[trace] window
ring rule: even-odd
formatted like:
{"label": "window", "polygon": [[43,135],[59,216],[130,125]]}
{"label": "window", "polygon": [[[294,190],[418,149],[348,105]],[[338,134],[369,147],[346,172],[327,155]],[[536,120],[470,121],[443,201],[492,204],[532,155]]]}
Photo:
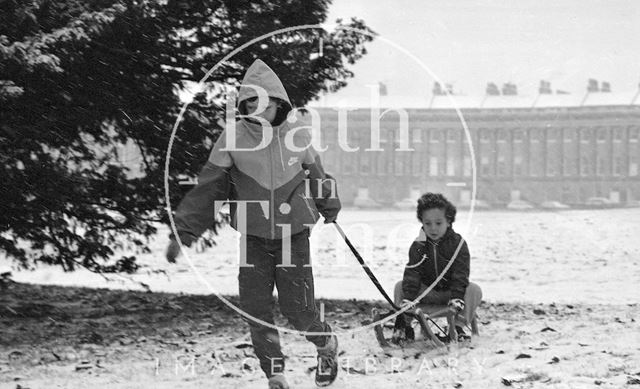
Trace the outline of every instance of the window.
{"label": "window", "polygon": [[614,144],[615,143],[621,143],[624,138],[624,129],[621,127],[615,127],[613,131]]}
{"label": "window", "polygon": [[377,174],[381,176],[385,175],[387,171],[387,155],[389,151],[385,150],[385,151],[376,153],[377,165]]}
{"label": "window", "polygon": [[396,157],[395,164],[395,172],[396,176],[400,176],[404,174],[405,164],[404,158],[401,158],[403,157],[397,155]]}
{"label": "window", "polygon": [[422,172],[421,157],[421,153],[419,152],[413,152],[412,154],[411,152],[412,168],[412,174],[415,176],[420,176]]}
{"label": "window", "polygon": [[577,160],[576,156],[565,152],[563,160],[563,175],[566,176],[573,176],[577,175]]}
{"label": "window", "polygon": [[630,128],[629,129],[629,142],[633,143],[637,143],[638,142],[639,134],[639,128],[637,127],[632,127]]}
{"label": "window", "polygon": [[447,176],[455,176],[455,162],[454,158],[450,157],[448,158],[447,159],[447,163],[446,168]]}
{"label": "window", "polygon": [[340,149],[334,149],[338,151],[336,151],[332,153],[332,158],[331,156],[333,167],[334,165],[334,170],[332,171],[336,172],[336,173],[341,171],[341,162],[340,153],[341,153]]}
{"label": "window", "polygon": [[356,153],[347,152],[343,152],[340,154],[341,158],[341,164],[343,167],[342,172],[347,175],[352,174],[356,172],[355,167],[357,163],[356,157]]}
{"label": "window", "polygon": [[429,172],[430,176],[437,176],[438,174],[438,161],[437,157],[433,156],[429,158]]}
{"label": "window", "polygon": [[589,143],[591,139],[592,133],[591,129],[583,128],[584,129],[580,129],[580,142],[584,144],[588,144]]}
{"label": "window", "polygon": [[412,134],[412,142],[415,143],[422,143],[422,130],[420,129],[413,129]]}
{"label": "window", "polygon": [[530,135],[530,139],[531,143],[539,143],[540,141],[542,136],[542,132],[540,130],[534,129],[532,131],[531,129],[529,133]]}
{"label": "window", "polygon": [[499,129],[497,133],[498,139],[498,143],[506,143],[508,138],[508,135],[507,130],[503,129]]}
{"label": "window", "polygon": [[499,158],[498,156],[497,167],[497,175],[500,176],[506,176],[507,174],[507,167],[506,162],[504,157],[500,156]]}
{"label": "window", "polygon": [[463,159],[463,175],[466,177],[470,177],[472,172],[471,158],[467,156],[466,155]]}
{"label": "window", "polygon": [[[349,131],[347,135],[348,143],[349,145],[356,146],[361,146],[362,135],[358,128],[354,131]],[[381,130],[382,134],[383,133],[385,131]]]}
{"label": "window", "polygon": [[638,158],[634,156],[631,156],[629,159],[629,176],[638,176]]}
{"label": "window", "polygon": [[480,142],[483,143],[490,143],[491,141],[491,137],[492,135],[490,130],[487,130],[485,129],[480,131]]}
{"label": "window", "polygon": [[389,142],[389,138],[393,137],[394,136],[394,132],[392,130],[384,129],[380,129],[380,144],[385,144]]}
{"label": "window", "polygon": [[386,164],[387,168],[386,172],[389,176],[394,174],[394,166],[398,163],[395,159],[395,154],[391,152],[390,151],[387,155],[387,160]]}
{"label": "window", "polygon": [[613,161],[613,175],[616,176],[621,176],[623,173],[623,158],[621,157],[615,157]]}
{"label": "window", "polygon": [[601,128],[600,127],[597,131],[597,143],[605,143],[607,139],[608,135],[608,133],[607,129]]}
{"label": "window", "polygon": [[484,156],[481,159],[481,171],[482,175],[490,175],[491,173],[490,162],[488,157]]}
{"label": "window", "polygon": [[545,176],[545,150],[546,146],[542,141],[544,138],[544,129],[534,128],[529,130],[530,147],[526,155],[527,159],[526,161],[528,169],[528,174],[531,176]]}
{"label": "window", "polygon": [[349,175],[350,174],[353,172],[353,165],[350,163],[348,163],[344,165],[343,172],[345,175]]}
{"label": "window", "polygon": [[570,128],[566,128],[562,131],[563,137],[563,142],[566,143],[572,143],[575,139],[575,133],[574,129]]}
{"label": "window", "polygon": [[430,133],[430,142],[433,143],[437,143],[441,141],[442,133],[442,131],[440,130],[431,130]]}
{"label": "window", "polygon": [[516,156],[514,159],[514,175],[518,176],[522,176],[523,174],[523,158],[520,156]]}
{"label": "window", "polygon": [[546,176],[551,177],[560,174],[562,161],[562,145],[560,144],[562,133],[561,129],[557,128],[548,128],[546,134],[546,145],[547,143],[545,159],[546,158],[545,164]]}
{"label": "window", "polygon": [[324,165],[324,170],[328,172],[335,172],[337,171],[336,167],[334,163],[336,160],[336,158],[327,158],[327,154],[326,154],[322,156],[322,161]]}
{"label": "window", "polygon": [[525,135],[524,131],[518,129],[513,132],[513,137],[514,143],[523,143]]}
{"label": "window", "polygon": [[454,129],[448,129],[446,133],[447,135],[447,143],[455,143],[459,138],[459,132]]}
{"label": "window", "polygon": [[363,175],[368,175],[370,172],[370,166],[369,161],[370,159],[368,154],[366,151],[360,154],[360,173]]}
{"label": "window", "polygon": [[412,140],[413,132],[407,128],[406,135],[404,131],[400,131],[400,129],[396,130],[391,132],[391,134],[393,137],[393,141],[394,145],[397,145],[394,147],[404,147],[403,144],[406,143],[408,144],[408,148],[412,148]]}
{"label": "window", "polygon": [[586,157],[584,156],[580,158],[580,175],[583,176],[588,176],[590,173],[590,160]]}
{"label": "window", "polygon": [[546,166],[546,175],[550,177],[554,176],[557,174],[556,167],[553,160],[548,160]]}

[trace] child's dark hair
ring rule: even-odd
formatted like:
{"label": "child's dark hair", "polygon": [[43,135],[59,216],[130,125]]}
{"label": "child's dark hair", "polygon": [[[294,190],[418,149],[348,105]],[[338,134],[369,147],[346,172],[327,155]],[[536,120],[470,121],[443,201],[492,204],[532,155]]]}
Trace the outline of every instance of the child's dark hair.
{"label": "child's dark hair", "polygon": [[457,211],[456,207],[441,194],[439,193],[425,193],[418,199],[417,212],[417,216],[418,220],[422,222],[422,218],[421,217],[424,211],[435,208],[444,210],[445,216],[448,222],[452,224],[455,220],[455,218]]}

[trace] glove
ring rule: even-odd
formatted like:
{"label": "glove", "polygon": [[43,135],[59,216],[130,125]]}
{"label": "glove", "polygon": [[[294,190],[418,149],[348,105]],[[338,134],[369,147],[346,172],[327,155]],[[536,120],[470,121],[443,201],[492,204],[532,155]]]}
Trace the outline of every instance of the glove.
{"label": "glove", "polygon": [[415,306],[415,305],[414,301],[406,299],[403,299],[400,305],[400,309],[404,309],[406,306],[407,310],[412,310]]}
{"label": "glove", "polygon": [[449,308],[450,309],[454,312],[457,313],[463,310],[465,306],[465,302],[461,299],[451,299],[447,304]]}
{"label": "glove", "polygon": [[328,217],[325,217],[324,222],[324,224],[329,224],[335,222],[337,218],[336,216],[332,216]]}
{"label": "glove", "polygon": [[181,250],[179,243],[175,240],[171,239],[166,251],[166,258],[169,263],[175,263],[176,259],[179,255]]}

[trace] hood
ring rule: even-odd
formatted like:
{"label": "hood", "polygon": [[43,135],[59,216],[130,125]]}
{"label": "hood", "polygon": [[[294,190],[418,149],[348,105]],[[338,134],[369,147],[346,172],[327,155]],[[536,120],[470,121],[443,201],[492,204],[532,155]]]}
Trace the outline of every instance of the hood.
{"label": "hood", "polygon": [[257,97],[257,93],[255,89],[251,87],[245,87],[248,85],[254,85],[265,89],[270,97],[277,98],[284,101],[291,107],[291,103],[284,87],[280,79],[270,67],[261,60],[257,58],[246,72],[239,90],[238,100],[238,104],[245,100],[253,97]]}

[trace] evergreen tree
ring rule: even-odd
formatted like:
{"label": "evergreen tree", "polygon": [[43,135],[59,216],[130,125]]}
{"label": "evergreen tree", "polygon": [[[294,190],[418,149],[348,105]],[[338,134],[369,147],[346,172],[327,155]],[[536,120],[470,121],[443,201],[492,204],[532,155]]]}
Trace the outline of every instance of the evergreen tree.
{"label": "evergreen tree", "polygon": [[[131,248],[147,250],[147,238],[156,233],[157,222],[167,222],[163,174],[168,139],[182,104],[179,93],[193,86],[230,51],[259,36],[285,27],[325,22],[329,0],[286,1],[208,0],[29,0],[0,0],[0,153],[1,169],[0,248],[24,266],[39,262],[55,264],[72,271],[78,264],[94,271],[135,271],[135,257],[114,258],[115,249]],[[280,76],[295,106],[302,106],[322,91],[341,89],[353,75],[346,67],[367,54],[364,45],[372,38],[346,28],[329,31],[308,29],[279,34],[248,47],[219,68],[207,81],[206,89],[195,96],[180,125],[173,148],[170,177],[172,204],[176,205],[181,195],[176,178],[178,174],[197,175],[221,129],[217,123],[225,116],[221,106],[224,90],[238,85],[245,70],[256,57],[265,60]],[[139,175],[114,153],[124,144],[133,144],[142,155]],[[368,30],[362,21],[353,19],[343,26]],[[322,44],[322,55],[313,55]]]}

